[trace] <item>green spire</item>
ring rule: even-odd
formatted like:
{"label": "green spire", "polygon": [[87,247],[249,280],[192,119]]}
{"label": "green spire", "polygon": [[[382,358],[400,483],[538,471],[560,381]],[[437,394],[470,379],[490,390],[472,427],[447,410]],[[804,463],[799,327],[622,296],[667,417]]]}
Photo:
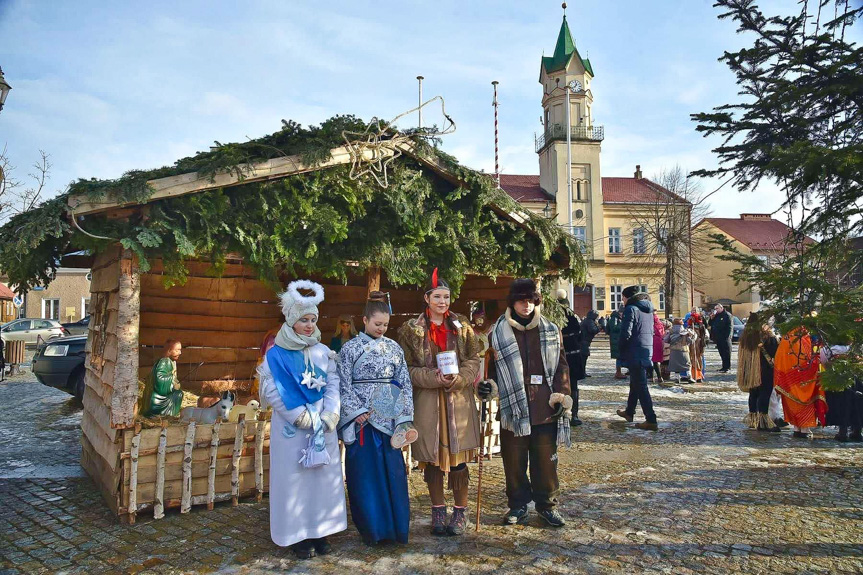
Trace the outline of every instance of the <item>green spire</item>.
{"label": "green spire", "polygon": [[570,61],[573,54],[577,55],[588,74],[594,75],[591,65],[588,59],[581,58],[575,46],[565,14],[563,20],[557,40],[553,56],[542,58],[542,64],[546,72],[549,73],[566,68]]}

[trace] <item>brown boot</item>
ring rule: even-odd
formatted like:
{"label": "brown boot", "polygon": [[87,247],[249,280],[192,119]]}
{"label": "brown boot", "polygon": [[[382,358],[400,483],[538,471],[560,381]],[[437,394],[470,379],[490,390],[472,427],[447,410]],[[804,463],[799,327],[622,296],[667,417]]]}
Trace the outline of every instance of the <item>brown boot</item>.
{"label": "brown boot", "polygon": [[619,367],[616,371],[614,378],[619,380],[621,379],[625,379],[628,377],[627,376],[623,374],[620,368]]}
{"label": "brown boot", "polygon": [[618,409],[616,412],[618,416],[622,417],[623,418],[628,422],[632,422],[633,420],[633,415],[628,414],[624,409]]}
{"label": "brown boot", "polygon": [[638,423],[633,427],[640,429],[645,430],[658,431],[658,426],[656,422],[649,422],[646,421]]}

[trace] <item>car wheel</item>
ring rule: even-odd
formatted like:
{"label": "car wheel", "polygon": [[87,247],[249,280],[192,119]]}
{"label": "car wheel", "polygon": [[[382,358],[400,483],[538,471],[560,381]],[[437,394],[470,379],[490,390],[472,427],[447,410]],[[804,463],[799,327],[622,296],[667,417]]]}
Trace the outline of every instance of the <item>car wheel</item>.
{"label": "car wheel", "polygon": [[79,402],[83,402],[83,398],[85,387],[85,369],[79,369],[70,376],[70,390]]}

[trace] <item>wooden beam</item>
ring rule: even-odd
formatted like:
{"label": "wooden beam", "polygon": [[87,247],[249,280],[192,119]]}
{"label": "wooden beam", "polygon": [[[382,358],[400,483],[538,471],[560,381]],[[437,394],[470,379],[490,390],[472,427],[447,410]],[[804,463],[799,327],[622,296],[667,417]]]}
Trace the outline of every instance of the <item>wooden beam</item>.
{"label": "wooden beam", "polygon": [[[212,177],[193,172],[147,181],[154,192],[144,203],[203,191],[276,179],[350,163],[352,159],[347,146],[331,149],[331,159],[318,164],[304,164],[300,155],[276,158],[261,163],[240,165],[239,170],[245,174],[242,178],[233,171],[229,173],[219,173]],[[90,200],[84,195],[74,195],[69,198],[68,203],[73,217],[101,212],[135,204],[130,202],[122,203],[112,199],[97,201]],[[385,149],[381,153],[385,156],[391,156],[393,152]],[[372,151],[368,150],[364,154],[372,160]]]}

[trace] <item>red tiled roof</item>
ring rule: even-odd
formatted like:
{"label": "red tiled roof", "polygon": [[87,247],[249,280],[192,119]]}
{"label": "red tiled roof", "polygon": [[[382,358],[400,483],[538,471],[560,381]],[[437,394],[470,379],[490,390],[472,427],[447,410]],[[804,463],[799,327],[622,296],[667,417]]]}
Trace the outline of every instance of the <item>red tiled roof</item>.
{"label": "red tiled roof", "polygon": [[0,299],[7,300],[12,300],[16,295],[4,284],[0,283]]}
{"label": "red tiled roof", "polygon": [[[762,250],[779,250],[787,243],[792,231],[787,225],[780,221],[770,218],[745,219],[741,218],[705,218],[708,222],[751,249]],[[812,238],[806,238],[807,243],[813,242]]]}
{"label": "red tiled roof", "polygon": [[539,175],[518,175],[500,174],[500,186],[505,191],[515,200],[521,202],[529,202],[533,201],[538,202],[549,201],[554,202],[555,198],[541,189],[539,181]]}
{"label": "red tiled roof", "polygon": [[[649,203],[666,202],[670,198],[683,201],[680,197],[651,181],[645,178],[602,177],[603,203]],[[540,187],[538,175],[509,175],[501,174],[500,179],[501,188],[517,201],[524,202],[556,201],[554,197],[546,192]]]}

